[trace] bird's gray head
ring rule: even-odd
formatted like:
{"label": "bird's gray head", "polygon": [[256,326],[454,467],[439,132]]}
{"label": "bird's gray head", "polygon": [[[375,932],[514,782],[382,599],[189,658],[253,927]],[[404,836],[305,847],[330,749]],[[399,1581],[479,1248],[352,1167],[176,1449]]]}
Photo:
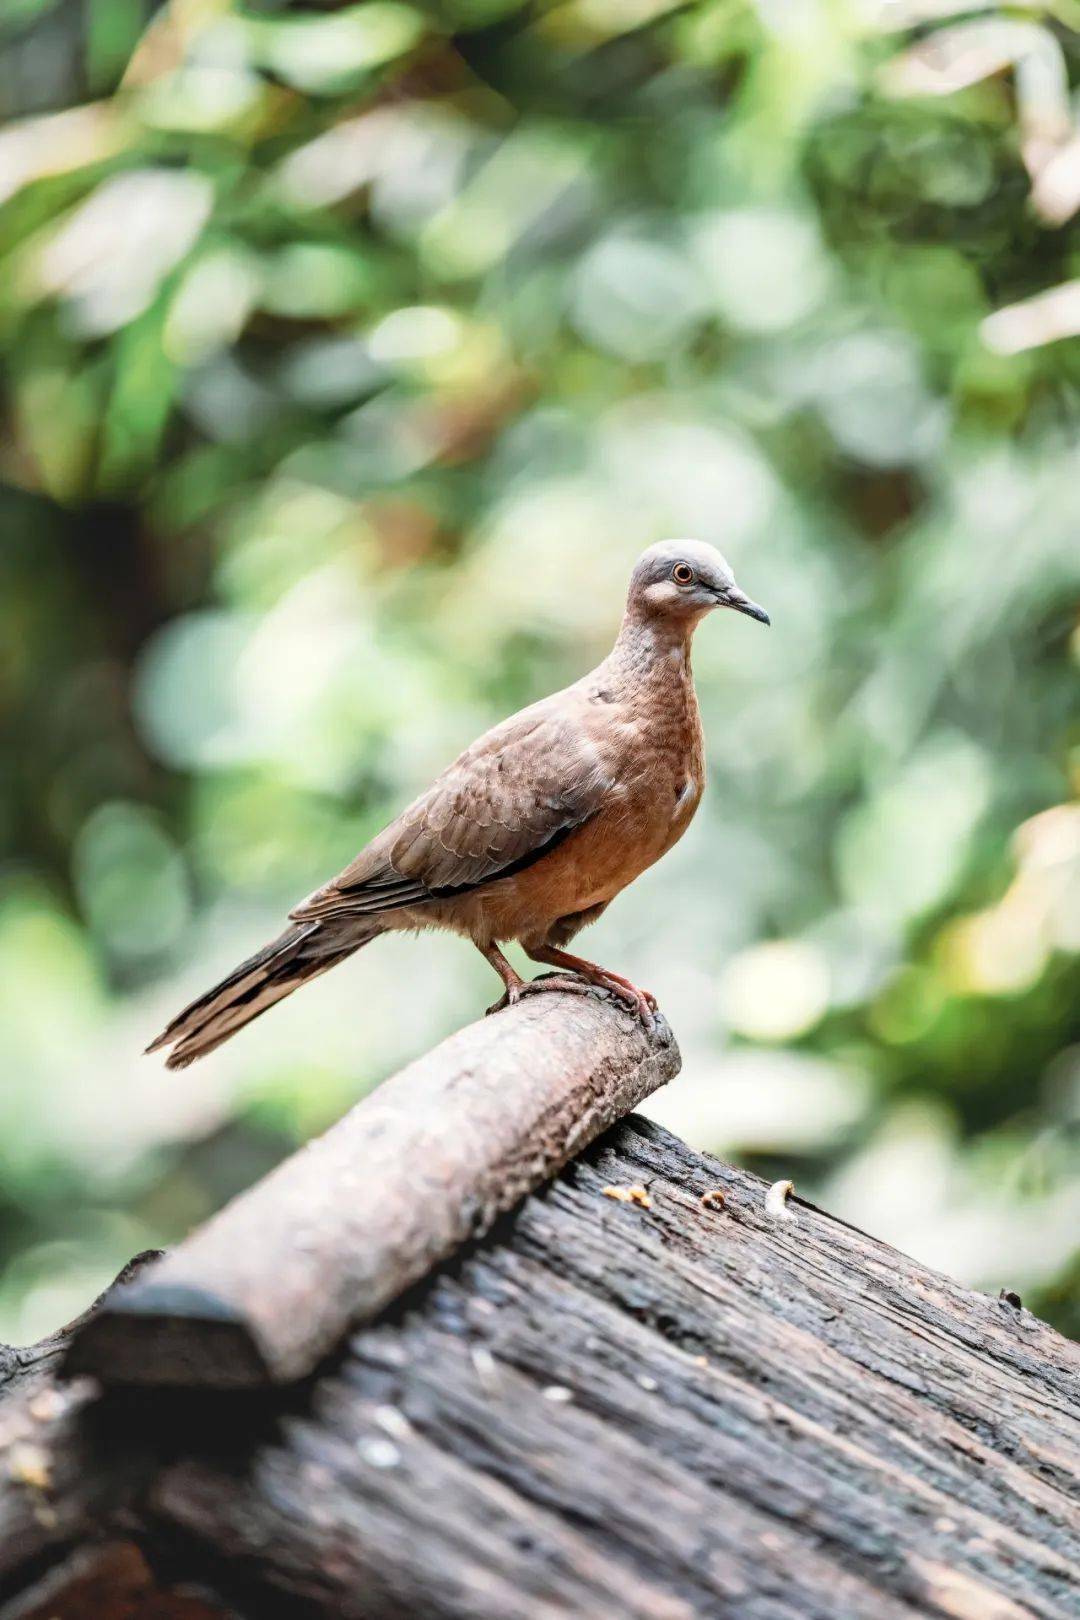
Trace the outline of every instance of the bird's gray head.
{"label": "bird's gray head", "polygon": [[718,607],[726,607],[745,614],[767,625],[770,621],[769,614],[736,586],[732,570],[719,551],[705,542],[689,539],[672,539],[655,544],[642,553],[634,567],[628,595],[628,612],[655,620],[687,620],[691,625],[706,613]]}

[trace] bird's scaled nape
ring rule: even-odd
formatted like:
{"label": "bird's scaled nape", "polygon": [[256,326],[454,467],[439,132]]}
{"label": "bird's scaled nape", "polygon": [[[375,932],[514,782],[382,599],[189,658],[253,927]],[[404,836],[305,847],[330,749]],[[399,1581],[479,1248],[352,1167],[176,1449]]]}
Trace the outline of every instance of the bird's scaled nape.
{"label": "bird's scaled nape", "polygon": [[167,1066],[180,1067],[211,1051],[282,998],[388,931],[445,928],[471,939],[518,940],[533,959],[558,971],[525,984],[495,943],[482,950],[504,981],[506,1002],[557,988],[582,993],[606,991],[651,1027],[656,1000],[629,980],[561,948],[682,836],[695,812],[704,786],[703,740],[688,651],[698,621],[715,608],[728,608],[767,623],[769,615],[738,588],[730,567],[714,547],[695,540],[671,540],[648,548],[633,567],[620,633],[608,658],[583,678],[494,727],[463,753],[338,875],[295,909],[284,932],[180,1013],[150,1047],[172,1046]]}

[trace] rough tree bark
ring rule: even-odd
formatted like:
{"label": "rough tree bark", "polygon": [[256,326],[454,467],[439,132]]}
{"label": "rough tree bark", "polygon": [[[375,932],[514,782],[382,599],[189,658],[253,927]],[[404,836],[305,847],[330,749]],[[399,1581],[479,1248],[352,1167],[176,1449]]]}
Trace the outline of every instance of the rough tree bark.
{"label": "rough tree bark", "polygon": [[163,1250],[147,1250],[136,1255],[127,1263],[109,1286],[77,1318],[32,1345],[22,1346],[0,1345],[0,1396],[10,1395],[19,1390],[37,1385],[46,1373],[57,1372],[76,1334],[101,1310],[114,1291],[131,1283],[146,1266],[161,1259]]}
{"label": "rough tree bark", "polygon": [[606,1134],[544,1188],[354,1333],[314,1380],[255,1395],[45,1385],[0,1404],[0,1605],[4,1620],[73,1619],[78,1609],[23,1596],[34,1572],[95,1537],[122,1536],[169,1586],[196,1581],[223,1610],[257,1620],[802,1620],[1064,1620],[1080,1610],[1080,1354],[1022,1307],[971,1292],[798,1200],[770,1215],[760,1180],[693,1151],[657,1127],[634,1117]]}
{"label": "rough tree bark", "polygon": [[596,1137],[679,1071],[679,1052],[662,1017],[652,1035],[605,997],[547,993],[464,1029],[381,1086],[327,1132],[230,1205],[130,1288],[119,1290],[74,1336],[68,1370],[92,1373],[102,1381],[228,1388],[284,1382],[307,1375],[341,1340],[349,1324],[367,1320],[471,1236],[478,1235]]}

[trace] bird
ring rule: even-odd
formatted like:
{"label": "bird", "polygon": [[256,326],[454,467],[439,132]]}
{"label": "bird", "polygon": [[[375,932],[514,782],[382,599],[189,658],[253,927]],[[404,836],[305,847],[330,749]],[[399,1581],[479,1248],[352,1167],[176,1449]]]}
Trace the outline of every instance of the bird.
{"label": "bird", "polygon": [[[504,992],[489,1012],[546,991],[607,992],[651,1029],[657,1000],[626,977],[565,950],[580,930],[597,919],[618,893],[669,850],[687,829],[705,787],[703,735],[691,668],[691,641],[698,623],[715,609],[731,609],[768,625],[769,614],[741,590],[720,551],[702,540],[674,539],[653,544],[640,555],[631,573],[624,615],[612,651],[592,672],[490,729],[468,748],[343,870],[294,908],[284,931],[178,1014],[146,1050],[171,1047],[165,1066],[176,1070],[205,1055],[292,992],[389,931],[440,928],[470,939],[503,980]],[[504,954],[502,945],[515,940],[532,961],[556,971],[525,982]]]}

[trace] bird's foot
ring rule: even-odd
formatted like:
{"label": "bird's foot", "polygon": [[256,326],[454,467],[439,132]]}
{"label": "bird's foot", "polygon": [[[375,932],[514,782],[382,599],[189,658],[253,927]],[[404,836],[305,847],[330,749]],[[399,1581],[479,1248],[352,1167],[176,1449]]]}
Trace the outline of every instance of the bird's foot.
{"label": "bird's foot", "polygon": [[517,1004],[528,985],[524,982],[512,985],[508,985],[503,995],[485,1009],[485,1016],[489,1016],[509,1007]]}
{"label": "bird's foot", "polygon": [[658,1009],[657,998],[649,991],[637,986],[624,976],[602,968],[598,973],[597,982],[610,990],[619,999],[626,1003],[647,1029],[651,1029],[654,1022],[654,1015]]}
{"label": "bird's foot", "polygon": [[576,994],[590,994],[609,987],[596,985],[584,978],[576,975],[559,973],[549,973],[507,988],[502,997],[487,1009],[488,1015],[514,1005],[526,997],[550,991],[560,991]]}
{"label": "bird's foot", "polygon": [[640,989],[621,976],[601,971],[595,976],[573,973],[548,973],[523,984],[510,1001],[508,992],[492,1010],[511,1004],[527,996],[552,991],[561,991],[577,994],[592,994],[598,991],[617,1000],[651,1033],[655,1026],[656,999],[648,992]]}
{"label": "bird's foot", "polygon": [[658,1005],[656,998],[652,993],[642,989],[620,975],[609,973],[605,971],[602,978],[596,980],[597,984],[606,989],[628,1009],[648,1033],[652,1033],[655,1027],[655,1015]]}
{"label": "bird's foot", "polygon": [[600,987],[592,985],[588,980],[575,974],[561,973],[543,974],[523,985],[521,997],[552,991],[560,991],[575,994],[590,994],[595,989]]}
{"label": "bird's foot", "polygon": [[556,972],[541,975],[531,980],[508,985],[502,996],[487,1009],[488,1016],[516,1004],[526,997],[551,991],[559,991],[582,995],[599,993],[612,997],[624,1006],[642,1025],[651,1034],[655,1028],[655,1015],[658,1004],[655,996],[620,975],[598,968],[594,974]]}

